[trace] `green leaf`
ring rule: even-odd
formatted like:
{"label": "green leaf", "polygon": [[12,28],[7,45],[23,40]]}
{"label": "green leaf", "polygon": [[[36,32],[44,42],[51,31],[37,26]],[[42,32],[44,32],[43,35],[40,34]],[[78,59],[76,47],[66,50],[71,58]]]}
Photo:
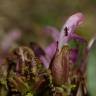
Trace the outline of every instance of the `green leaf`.
{"label": "green leaf", "polygon": [[31,93],[27,93],[27,95],[25,96],[33,96],[33,94]]}
{"label": "green leaf", "polygon": [[87,67],[88,71],[87,69],[88,75],[88,85],[89,91],[92,96],[96,96],[96,39],[95,39],[89,51],[88,60],[88,69]]}

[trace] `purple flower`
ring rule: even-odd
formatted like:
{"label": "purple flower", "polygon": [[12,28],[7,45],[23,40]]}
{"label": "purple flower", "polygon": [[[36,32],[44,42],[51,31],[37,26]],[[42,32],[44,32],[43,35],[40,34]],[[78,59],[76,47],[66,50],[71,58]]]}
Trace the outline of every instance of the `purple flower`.
{"label": "purple flower", "polygon": [[[83,14],[79,12],[79,13],[74,14],[68,18],[68,19],[63,26],[61,30],[61,32],[59,32],[57,28],[51,27],[49,27],[49,26],[45,28],[45,30],[46,34],[51,36],[53,38],[54,42],[50,45],[49,44],[48,48],[45,49],[46,54],[49,56],[50,60],[49,61],[49,65],[50,63],[50,62],[54,55],[56,51],[57,48],[59,51],[59,53],[64,45],[68,45],[68,42],[72,39],[77,40],[82,43],[86,43],[86,40],[76,34],[75,31],[76,27],[77,27],[84,22],[84,15]],[[76,61],[78,53],[78,51],[79,50],[75,49],[70,50],[72,51],[70,57],[74,63]],[[56,40],[58,42],[58,46],[57,47]]]}
{"label": "purple flower", "polygon": [[[82,13],[78,13],[74,14],[68,18],[68,19],[62,28],[61,31],[59,39],[59,47],[58,45],[59,49],[60,50],[65,43],[68,43],[68,41],[74,34],[76,27],[77,27],[81,24],[83,23],[84,19],[84,17]],[[65,32],[66,32],[65,28],[67,28],[67,32],[68,32],[66,37]]]}
{"label": "purple flower", "polygon": [[20,39],[21,35],[21,31],[16,29],[17,30],[13,29],[15,30],[12,30],[4,36],[4,37],[1,42],[0,49],[1,53],[0,54],[0,64],[1,64],[5,61],[3,59],[7,56],[6,53],[7,55],[11,47],[15,44],[16,44],[16,41]]}
{"label": "purple flower", "polygon": [[20,30],[11,30],[8,34],[7,33],[1,42],[1,48],[3,52],[6,51],[6,53],[15,42],[16,41],[20,39],[21,35],[21,34]]}

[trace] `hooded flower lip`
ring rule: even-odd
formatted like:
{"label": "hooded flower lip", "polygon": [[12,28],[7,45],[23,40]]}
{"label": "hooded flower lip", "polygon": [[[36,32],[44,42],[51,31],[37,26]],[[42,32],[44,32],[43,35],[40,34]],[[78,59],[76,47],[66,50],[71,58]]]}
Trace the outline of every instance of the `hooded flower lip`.
{"label": "hooded flower lip", "polygon": [[[73,35],[74,34],[76,27],[78,27],[82,22],[83,24],[84,19],[84,15],[83,14],[79,12],[79,13],[74,14],[68,18],[68,19],[62,28],[61,31],[59,39],[59,45],[58,46],[60,51],[62,47],[62,46],[67,43],[68,43],[68,41],[72,34]],[[68,36],[65,36],[65,28],[69,29],[68,30]]]}
{"label": "hooded flower lip", "polygon": [[[52,27],[49,27],[49,26],[45,28],[45,30],[46,34],[50,35],[56,42],[57,39],[59,46],[58,44],[59,51],[65,43],[66,44],[67,44],[69,39],[74,38],[75,38],[81,41],[84,41],[84,39],[79,36],[75,34],[75,31],[76,27],[77,27],[84,22],[84,15],[82,13],[78,12],[79,13],[74,14],[68,18],[68,19],[63,26],[61,30],[61,32],[59,32],[56,28]],[[66,36],[65,32],[66,33],[67,30],[67,36]]]}

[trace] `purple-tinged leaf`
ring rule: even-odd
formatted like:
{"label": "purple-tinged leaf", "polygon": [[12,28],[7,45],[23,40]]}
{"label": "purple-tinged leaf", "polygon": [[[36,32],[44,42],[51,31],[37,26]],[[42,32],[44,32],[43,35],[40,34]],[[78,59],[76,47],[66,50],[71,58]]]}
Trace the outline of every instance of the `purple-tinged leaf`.
{"label": "purple-tinged leaf", "polygon": [[66,83],[67,81],[68,83],[69,69],[69,47],[68,46],[64,46],[60,52],[58,51],[60,50],[57,50],[52,62],[51,61],[50,67],[52,74],[53,80],[56,85],[61,85]]}

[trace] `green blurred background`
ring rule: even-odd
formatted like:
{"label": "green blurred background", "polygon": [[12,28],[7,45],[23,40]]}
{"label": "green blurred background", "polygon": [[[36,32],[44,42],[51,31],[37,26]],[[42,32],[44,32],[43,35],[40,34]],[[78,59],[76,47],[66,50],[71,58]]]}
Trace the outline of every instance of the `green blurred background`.
{"label": "green blurred background", "polygon": [[66,20],[69,16],[76,12],[81,12],[85,15],[86,19],[84,24],[80,27],[77,29],[77,33],[81,35],[88,40],[92,37],[94,36],[96,30],[95,25],[96,27],[95,21],[96,23],[96,0],[0,0],[0,37],[2,38],[4,34],[10,30],[10,29],[19,28],[22,30],[23,34],[21,41],[23,44],[28,42],[33,41],[37,42],[43,46],[46,46],[50,41],[50,37],[46,38],[44,35],[43,29],[47,26],[52,26],[56,27],[60,30],[62,26]]}

